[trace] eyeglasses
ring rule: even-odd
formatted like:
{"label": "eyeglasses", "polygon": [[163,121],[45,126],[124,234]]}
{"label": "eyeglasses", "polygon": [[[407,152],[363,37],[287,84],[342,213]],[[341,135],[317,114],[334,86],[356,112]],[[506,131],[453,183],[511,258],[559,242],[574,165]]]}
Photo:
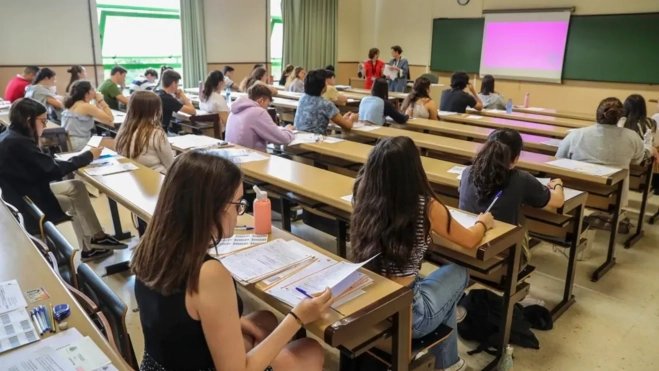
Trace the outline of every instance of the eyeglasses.
{"label": "eyeglasses", "polygon": [[236,210],[238,214],[239,215],[243,215],[246,211],[247,207],[249,206],[249,202],[247,200],[243,199],[238,202],[230,202],[230,204],[236,205]]}
{"label": "eyeglasses", "polygon": [[39,120],[44,126],[47,125],[48,121],[48,119],[46,118],[41,118],[43,119],[39,119]]}

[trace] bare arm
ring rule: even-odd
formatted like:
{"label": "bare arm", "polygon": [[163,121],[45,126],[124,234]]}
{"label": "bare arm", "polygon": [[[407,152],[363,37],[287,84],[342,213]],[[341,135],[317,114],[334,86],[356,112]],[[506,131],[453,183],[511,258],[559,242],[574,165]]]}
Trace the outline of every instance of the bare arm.
{"label": "bare arm", "polygon": [[348,100],[346,96],[340,93],[339,94],[336,99],[332,100],[336,105],[346,105]]}
{"label": "bare arm", "polygon": [[229,114],[230,113],[225,111],[221,111],[217,114],[219,114],[221,124],[226,125],[228,118]]}
{"label": "bare arm", "polygon": [[63,103],[59,100],[53,97],[48,96],[46,99],[47,104],[58,109],[62,109],[63,107]]}
{"label": "bare arm", "polygon": [[478,223],[473,226],[466,228],[452,218],[450,224],[450,232],[448,231],[447,224],[449,214],[446,208],[437,201],[432,200],[429,207],[428,214],[432,230],[440,236],[465,248],[473,248],[478,247],[485,234],[486,230],[483,224]]}
{"label": "bare arm", "polygon": [[182,90],[179,90],[177,95],[183,102],[183,106],[179,111],[190,115],[194,115],[196,114],[196,110],[192,103],[190,101]]}
{"label": "bare arm", "polygon": [[120,102],[125,105],[127,105],[129,101],[128,97],[127,97],[122,94],[120,94],[115,97],[119,102]]}
{"label": "bare arm", "polygon": [[339,112],[336,115],[331,118],[331,121],[336,124],[340,126],[343,130],[348,130],[352,129],[355,118],[354,116],[357,116],[350,113],[346,114],[346,116],[341,116]]}
{"label": "bare arm", "polygon": [[429,119],[432,120],[439,120],[437,104],[433,100],[429,100],[424,106],[428,110],[429,114]]}
{"label": "bare arm", "polygon": [[473,107],[475,110],[480,111],[483,109],[483,103],[482,101],[476,92],[473,86],[474,85],[469,84],[468,86],[470,91],[476,102],[476,103]]}
{"label": "bare arm", "polygon": [[97,107],[91,104],[85,103],[80,103],[81,105],[80,109],[82,114],[91,115],[96,120],[108,124],[113,124],[114,118],[112,112],[106,103],[102,100],[97,101]]}

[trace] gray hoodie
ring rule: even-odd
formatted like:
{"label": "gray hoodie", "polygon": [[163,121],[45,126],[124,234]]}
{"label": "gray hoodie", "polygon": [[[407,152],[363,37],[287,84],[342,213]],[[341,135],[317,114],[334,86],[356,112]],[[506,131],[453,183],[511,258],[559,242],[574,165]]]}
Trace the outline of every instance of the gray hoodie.
{"label": "gray hoodie", "polygon": [[495,109],[504,110],[506,104],[503,96],[498,94],[493,93],[486,95],[479,93],[478,96],[482,100],[483,104],[483,109]]}

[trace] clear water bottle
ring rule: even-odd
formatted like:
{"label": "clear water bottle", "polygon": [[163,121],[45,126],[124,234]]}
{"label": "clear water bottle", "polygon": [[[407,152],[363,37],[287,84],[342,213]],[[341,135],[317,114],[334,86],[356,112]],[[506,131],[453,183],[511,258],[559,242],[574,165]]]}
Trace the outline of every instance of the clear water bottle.
{"label": "clear water bottle", "polygon": [[506,105],[506,113],[508,114],[512,114],[513,110],[513,104],[512,99],[509,99]]}
{"label": "clear water bottle", "polygon": [[227,86],[226,88],[225,95],[226,100],[227,104],[231,104],[231,88]]}
{"label": "clear water bottle", "polygon": [[507,345],[507,346],[503,355],[497,367],[497,371],[513,371],[513,349],[511,345]]}

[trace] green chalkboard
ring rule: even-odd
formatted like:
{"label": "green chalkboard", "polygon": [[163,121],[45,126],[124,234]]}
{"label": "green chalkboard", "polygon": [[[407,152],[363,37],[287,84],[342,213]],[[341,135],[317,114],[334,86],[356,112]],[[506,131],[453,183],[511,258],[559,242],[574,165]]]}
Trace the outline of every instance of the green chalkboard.
{"label": "green chalkboard", "polygon": [[[659,84],[659,13],[641,14],[572,16],[568,36],[563,71],[563,79],[574,80]],[[468,19],[434,19],[431,58],[431,69],[438,71],[452,71],[463,70],[474,73],[479,71],[484,22],[484,18]]]}
{"label": "green chalkboard", "polygon": [[464,71],[470,73],[478,73],[480,65],[481,49],[483,36],[484,18],[465,18],[463,19],[435,19],[433,23],[433,31],[431,55],[431,69],[438,71]]}

